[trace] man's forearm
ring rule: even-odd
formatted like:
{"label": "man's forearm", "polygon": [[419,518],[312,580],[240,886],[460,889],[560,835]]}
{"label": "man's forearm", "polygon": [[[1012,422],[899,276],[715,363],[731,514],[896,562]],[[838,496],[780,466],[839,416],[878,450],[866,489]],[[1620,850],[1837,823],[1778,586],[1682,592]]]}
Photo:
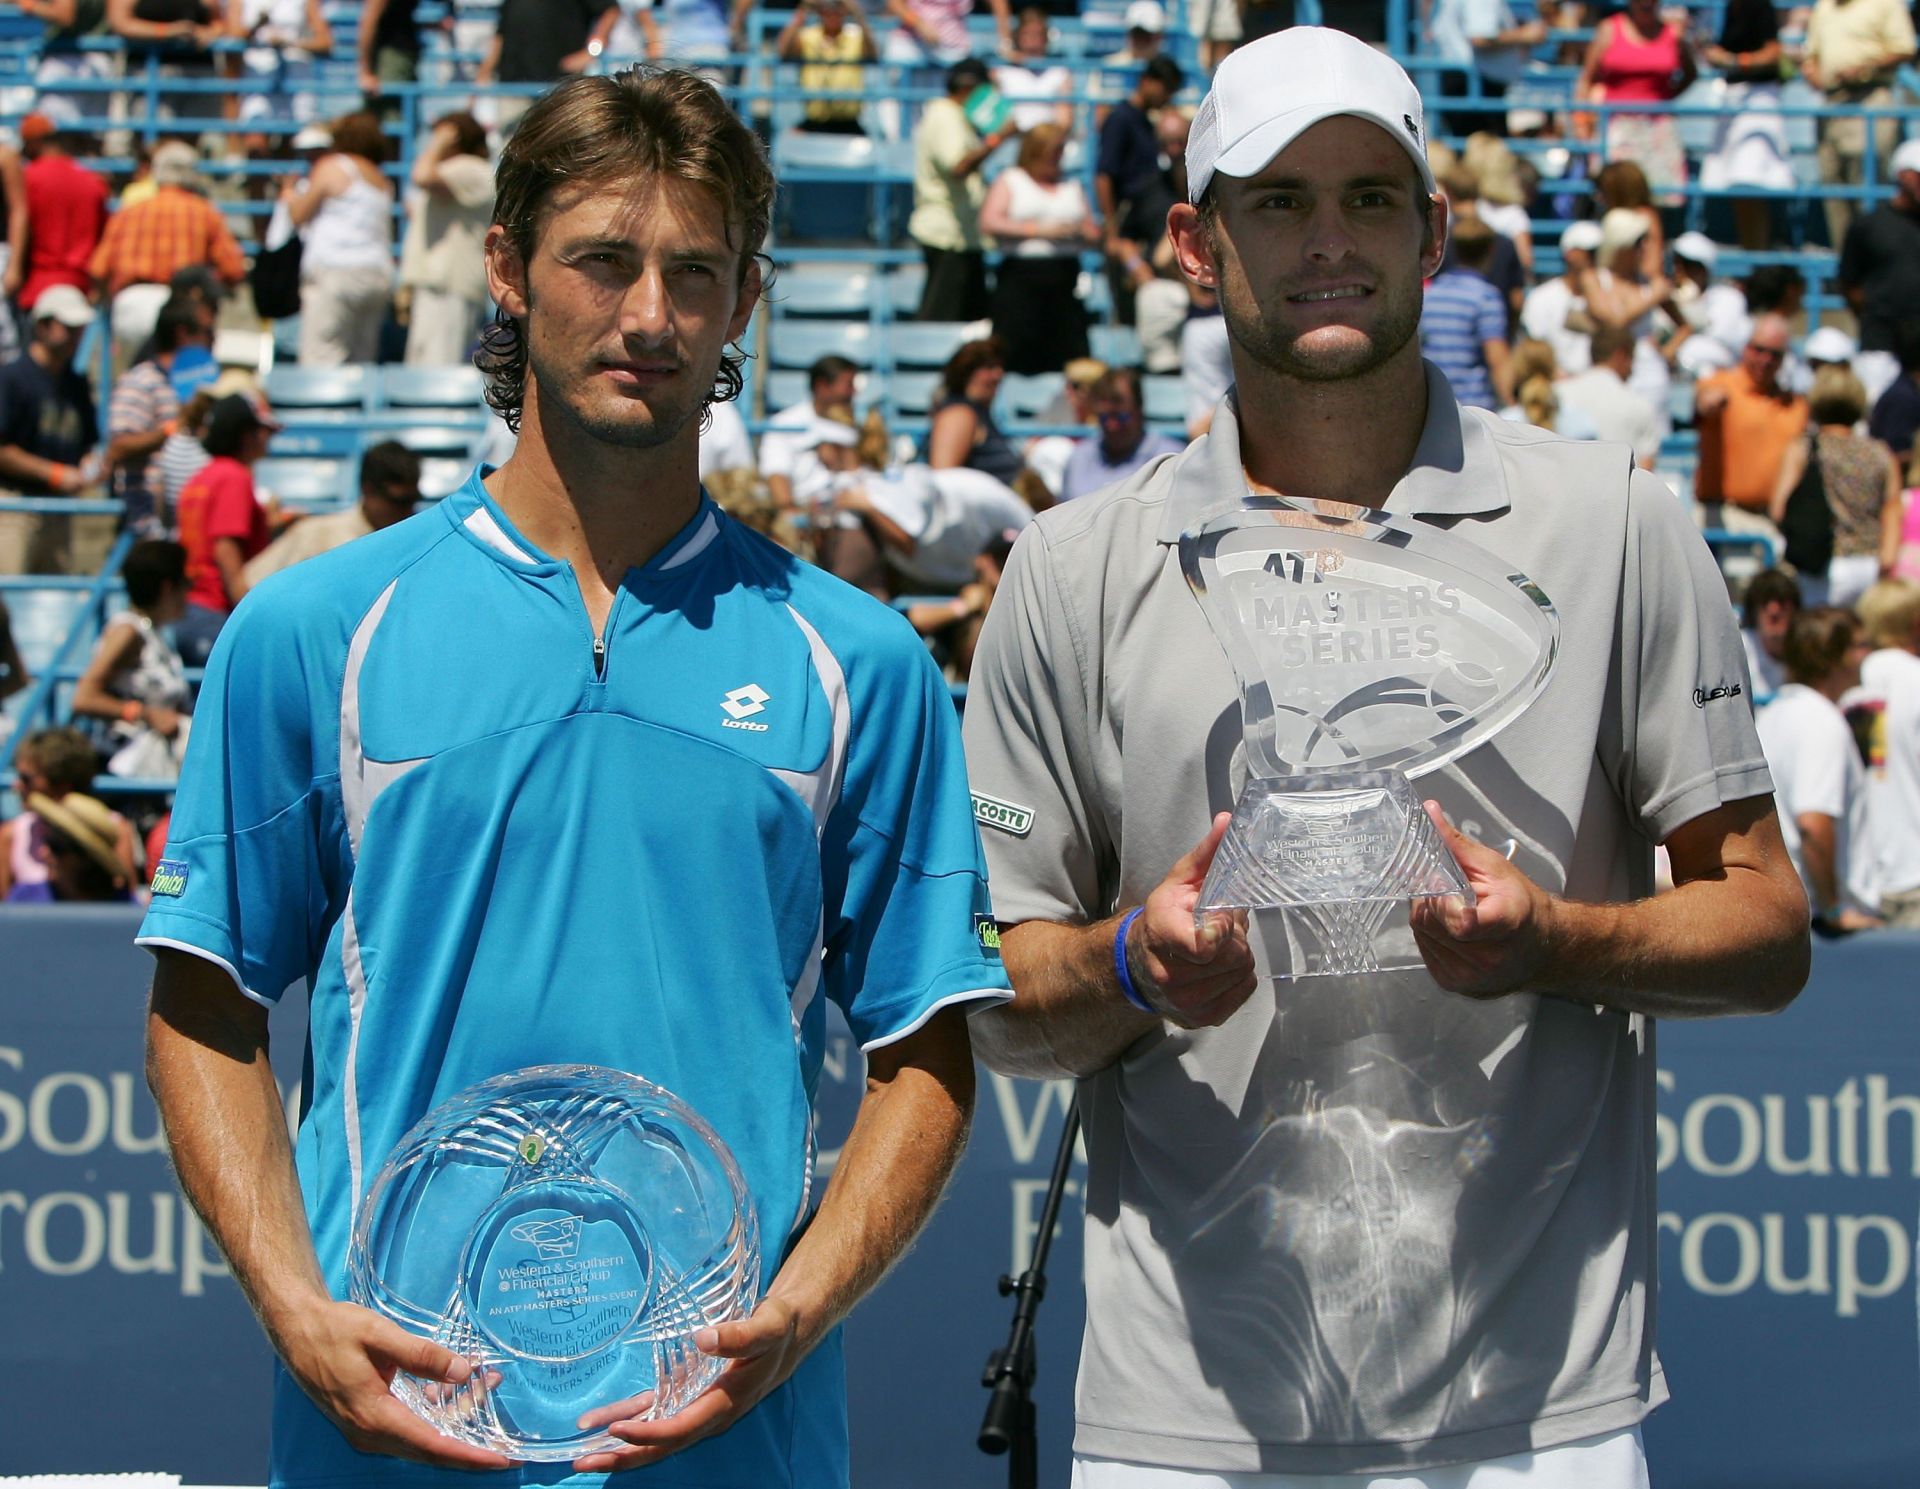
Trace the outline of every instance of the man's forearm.
{"label": "man's forearm", "polygon": [[147,1076],[163,1121],[180,1186],[227,1258],[232,1271],[276,1347],[299,1308],[328,1301],[301,1200],[281,1100],[268,1060],[265,1010],[244,1006],[223,970],[184,952],[161,952],[148,1023]]}
{"label": "man's forearm", "polygon": [[910,1246],[934,1208],[964,1149],[973,1103],[974,1074],[966,1015],[959,1009],[938,1012],[919,1032],[870,1056],[866,1092],[816,1216],[769,1288],[769,1297],[787,1301],[801,1318],[801,1337],[812,1345],[839,1323]]}
{"label": "man's forearm", "polygon": [[1547,935],[1547,955],[1537,990],[1573,1001],[1669,1019],[1775,1011],[1789,1001],[1806,980],[1809,954],[1804,900],[1794,883],[1741,867],[1729,867],[1722,876],[1681,885],[1670,892],[1628,904],[1589,904],[1554,900]]}
{"label": "man's forearm", "polygon": [[1014,1002],[978,1013],[973,1020],[974,1042],[983,1062],[1000,1073],[1041,1078],[1089,1075],[1114,1063],[1125,1050],[1162,1021],[1127,1004],[1118,989],[1112,948],[1119,923],[1118,916],[1085,927],[1033,920],[1004,930],[1001,955],[1017,994]]}

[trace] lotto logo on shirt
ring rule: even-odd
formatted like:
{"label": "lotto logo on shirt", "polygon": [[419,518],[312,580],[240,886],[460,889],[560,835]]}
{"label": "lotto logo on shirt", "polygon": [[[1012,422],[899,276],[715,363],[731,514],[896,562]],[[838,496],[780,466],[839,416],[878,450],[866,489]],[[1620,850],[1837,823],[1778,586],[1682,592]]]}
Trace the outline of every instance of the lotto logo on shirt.
{"label": "lotto logo on shirt", "polygon": [[189,868],[183,860],[162,859],[157,863],[150,887],[154,896],[178,897],[184,894],[188,884]]}

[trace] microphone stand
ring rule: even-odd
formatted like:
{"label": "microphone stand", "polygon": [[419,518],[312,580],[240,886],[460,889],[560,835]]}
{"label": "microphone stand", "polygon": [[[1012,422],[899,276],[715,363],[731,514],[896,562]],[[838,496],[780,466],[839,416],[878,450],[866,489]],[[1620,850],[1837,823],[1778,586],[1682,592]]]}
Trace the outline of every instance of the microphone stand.
{"label": "microphone stand", "polygon": [[1069,1103],[1043,1207],[1038,1234],[1028,1268],[1016,1278],[1003,1274],[998,1280],[999,1296],[1016,1296],[1016,1305],[1007,1344],[991,1353],[980,1382],[991,1392],[977,1439],[979,1450],[990,1455],[1009,1454],[1009,1489],[1038,1489],[1036,1413],[1030,1396],[1037,1371],[1034,1331],[1035,1315],[1046,1290],[1046,1265],[1080,1126],[1077,1093]]}

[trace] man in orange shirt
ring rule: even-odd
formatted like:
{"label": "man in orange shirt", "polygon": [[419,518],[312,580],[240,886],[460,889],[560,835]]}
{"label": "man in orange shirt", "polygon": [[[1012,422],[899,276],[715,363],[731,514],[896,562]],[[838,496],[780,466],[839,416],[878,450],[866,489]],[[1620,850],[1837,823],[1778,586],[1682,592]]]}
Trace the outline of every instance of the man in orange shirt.
{"label": "man in orange shirt", "polygon": [[1785,452],[1807,432],[1808,408],[1805,399],[1786,390],[1779,380],[1791,334],[1786,319],[1772,313],[1756,318],[1737,367],[1703,378],[1696,387],[1696,422],[1700,436],[1695,488],[1702,527],[1781,538],[1767,511]]}
{"label": "man in orange shirt", "polygon": [[88,267],[97,285],[112,300],[111,323],[117,358],[125,360],[151,335],[158,312],[170,294],[168,281],[175,272],[190,265],[208,264],[229,287],[245,278],[246,266],[240,247],[217,207],[198,191],[198,156],[193,147],[177,140],[161,144],[152,156],[151,175],[157,189],[151,197],[123,209],[111,219]]}

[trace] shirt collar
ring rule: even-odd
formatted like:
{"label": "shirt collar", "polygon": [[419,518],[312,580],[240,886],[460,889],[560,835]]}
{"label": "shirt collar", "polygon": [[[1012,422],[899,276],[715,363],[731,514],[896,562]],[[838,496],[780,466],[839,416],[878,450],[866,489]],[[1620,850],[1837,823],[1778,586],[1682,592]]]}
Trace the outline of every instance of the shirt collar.
{"label": "shirt collar", "polygon": [[[483,464],[476,467],[463,488],[441,504],[450,521],[483,548],[515,567],[542,573],[556,572],[565,566],[536,547],[517,530],[483,483],[496,467]],[[628,578],[678,577],[715,546],[723,514],[702,487],[699,503],[691,518],[644,564],[628,571]]]}
{"label": "shirt collar", "polygon": [[[1457,516],[1499,513],[1511,505],[1494,438],[1488,427],[1461,407],[1443,373],[1430,362],[1423,362],[1427,396],[1427,415],[1411,464],[1388,497],[1384,511],[1403,516]],[[1235,395],[1231,389],[1215,410],[1209,432],[1177,459],[1157,541],[1176,544],[1184,531],[1241,506],[1249,495],[1240,449]]]}

